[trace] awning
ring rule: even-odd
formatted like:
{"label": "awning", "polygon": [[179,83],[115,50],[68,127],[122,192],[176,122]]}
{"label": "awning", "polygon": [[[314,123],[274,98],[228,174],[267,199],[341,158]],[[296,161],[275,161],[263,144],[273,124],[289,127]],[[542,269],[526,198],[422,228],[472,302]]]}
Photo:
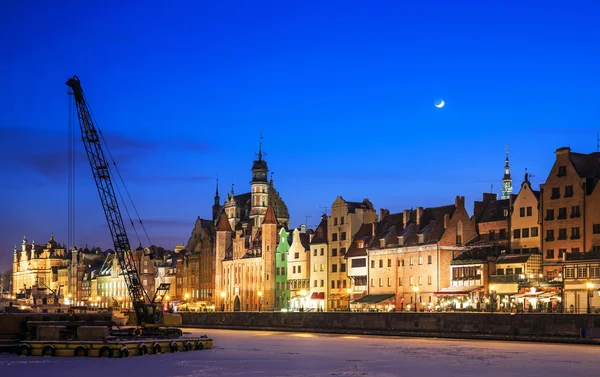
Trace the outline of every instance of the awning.
{"label": "awning", "polygon": [[313,292],[310,298],[312,300],[324,300],[324,292]]}
{"label": "awning", "polygon": [[355,303],[378,303],[387,299],[391,298],[395,296],[395,294],[373,294],[371,295],[367,295],[356,300],[352,302]]}
{"label": "awning", "polygon": [[434,293],[435,296],[465,296],[469,294],[474,291],[478,291],[483,289],[483,286],[452,286],[450,287],[444,288],[439,291]]}

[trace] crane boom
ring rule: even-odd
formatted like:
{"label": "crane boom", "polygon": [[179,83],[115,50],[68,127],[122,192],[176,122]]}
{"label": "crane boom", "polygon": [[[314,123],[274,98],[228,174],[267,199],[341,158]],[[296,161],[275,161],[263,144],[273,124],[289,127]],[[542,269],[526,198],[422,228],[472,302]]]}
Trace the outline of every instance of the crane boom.
{"label": "crane boom", "polygon": [[162,324],[164,321],[161,303],[154,302],[155,297],[151,299],[141,283],[139,275],[124,224],[110,174],[109,165],[101,146],[98,132],[85,99],[78,76],[74,76],[65,83],[73,90],[82,139],[90,165],[113,242],[115,250],[136,315],[137,325],[156,324]]}

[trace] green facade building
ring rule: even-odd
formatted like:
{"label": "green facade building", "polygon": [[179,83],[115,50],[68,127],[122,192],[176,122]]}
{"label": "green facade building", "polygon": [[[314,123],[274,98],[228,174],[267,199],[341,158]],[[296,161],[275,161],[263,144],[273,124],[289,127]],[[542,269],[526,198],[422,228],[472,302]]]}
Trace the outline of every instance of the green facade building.
{"label": "green facade building", "polygon": [[288,232],[283,226],[279,232],[278,245],[276,249],[275,263],[276,267],[275,284],[275,310],[279,311],[283,309],[289,309],[290,291],[287,282],[287,262],[288,254],[291,244],[289,239],[291,236],[291,232]]}

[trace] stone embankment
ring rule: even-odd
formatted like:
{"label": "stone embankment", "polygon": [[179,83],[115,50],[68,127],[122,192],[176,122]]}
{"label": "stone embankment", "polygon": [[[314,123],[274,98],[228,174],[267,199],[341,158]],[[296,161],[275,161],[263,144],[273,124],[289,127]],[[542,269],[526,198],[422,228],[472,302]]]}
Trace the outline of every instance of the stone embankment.
{"label": "stone embankment", "polygon": [[600,344],[600,329],[600,315],[588,314],[529,314],[479,313],[395,313],[313,312],[203,312],[199,313],[181,313],[184,327],[305,332],[427,337],[500,340],[533,341],[550,342]]}

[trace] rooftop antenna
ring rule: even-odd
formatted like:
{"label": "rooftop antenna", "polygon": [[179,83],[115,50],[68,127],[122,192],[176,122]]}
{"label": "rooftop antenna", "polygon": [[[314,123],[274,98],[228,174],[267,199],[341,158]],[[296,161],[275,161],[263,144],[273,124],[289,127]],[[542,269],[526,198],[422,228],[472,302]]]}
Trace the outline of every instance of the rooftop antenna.
{"label": "rooftop antenna", "polygon": [[329,207],[325,206],[321,206],[318,208],[323,209],[323,212],[326,216],[328,211],[329,211]]}
{"label": "rooftop antenna", "polygon": [[600,133],[597,133],[597,152],[600,152]]}
{"label": "rooftop antenna", "polygon": [[493,182],[491,185],[490,193],[493,193]]}
{"label": "rooftop antenna", "polygon": [[307,227],[308,229],[308,218],[312,218],[312,216],[308,215],[309,216],[305,216],[305,224]]}

